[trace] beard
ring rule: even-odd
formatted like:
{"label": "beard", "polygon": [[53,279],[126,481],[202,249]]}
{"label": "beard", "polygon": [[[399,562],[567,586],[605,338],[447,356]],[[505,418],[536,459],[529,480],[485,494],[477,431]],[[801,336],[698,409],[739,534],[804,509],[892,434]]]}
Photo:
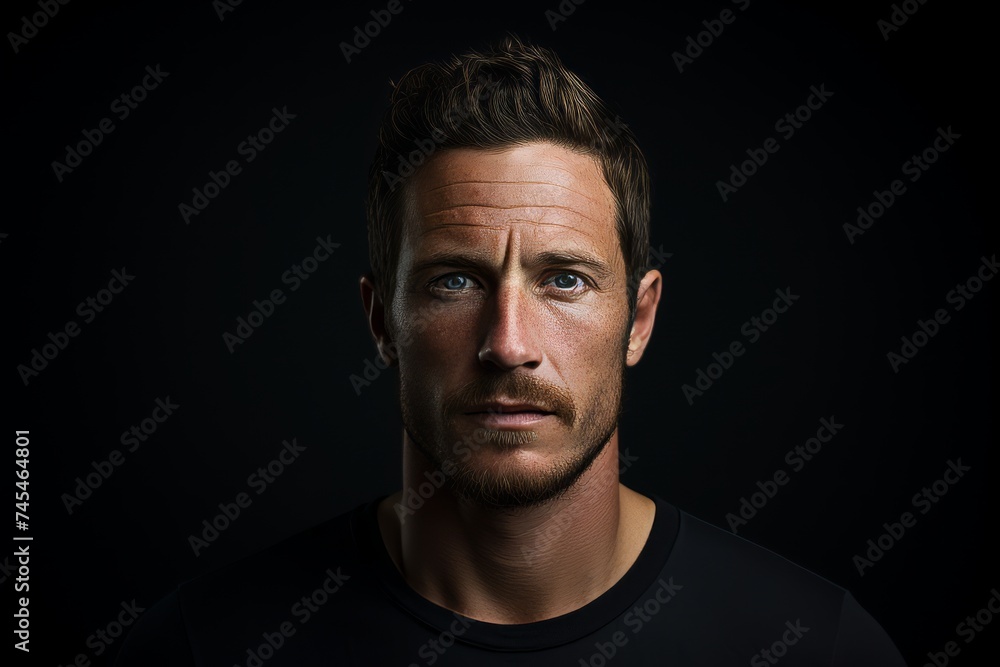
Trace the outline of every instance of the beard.
{"label": "beard", "polygon": [[[571,393],[534,375],[514,372],[485,375],[465,385],[436,404],[433,390],[419,385],[411,387],[401,372],[399,390],[403,425],[414,446],[435,470],[446,471],[444,484],[459,498],[474,505],[489,509],[510,509],[534,507],[564,496],[604,449],[616,429],[622,412],[625,380],[627,329],[619,365],[595,376],[608,378],[586,406],[577,406]],[[553,436],[566,442],[561,448],[550,447],[544,463],[529,465],[518,459],[521,448],[545,437],[530,429],[499,429],[471,426],[470,420],[463,420],[463,426],[457,426],[456,419],[474,405],[495,400],[500,395],[515,401],[538,405],[553,413],[565,433]],[[485,461],[484,453],[497,460]]]}

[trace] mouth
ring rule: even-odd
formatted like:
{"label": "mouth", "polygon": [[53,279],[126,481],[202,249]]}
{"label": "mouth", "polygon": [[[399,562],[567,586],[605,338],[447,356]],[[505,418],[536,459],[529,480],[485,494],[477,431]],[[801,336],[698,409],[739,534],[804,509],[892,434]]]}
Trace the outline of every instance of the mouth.
{"label": "mouth", "polygon": [[556,415],[555,413],[540,406],[522,403],[511,403],[491,402],[475,406],[463,413],[488,427],[497,428],[513,428],[535,424]]}
{"label": "mouth", "polygon": [[495,415],[527,414],[550,415],[555,413],[537,405],[522,403],[513,403],[491,402],[474,406],[464,413],[470,415],[482,414]]}

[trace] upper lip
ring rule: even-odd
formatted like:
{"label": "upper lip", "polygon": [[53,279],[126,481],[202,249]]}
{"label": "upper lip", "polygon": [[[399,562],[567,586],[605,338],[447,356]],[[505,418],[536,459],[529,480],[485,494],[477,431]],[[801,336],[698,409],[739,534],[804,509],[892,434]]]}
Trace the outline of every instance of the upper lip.
{"label": "upper lip", "polygon": [[480,413],[484,413],[488,412],[493,413],[535,412],[550,414],[553,412],[544,407],[534,404],[510,401],[496,400],[478,404],[471,406],[466,410],[466,414]]}

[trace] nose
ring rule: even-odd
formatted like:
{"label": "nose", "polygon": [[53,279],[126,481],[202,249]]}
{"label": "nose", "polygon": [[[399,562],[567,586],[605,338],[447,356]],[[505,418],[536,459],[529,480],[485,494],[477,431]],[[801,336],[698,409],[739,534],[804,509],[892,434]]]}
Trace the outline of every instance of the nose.
{"label": "nose", "polygon": [[480,363],[504,370],[511,370],[522,365],[533,370],[541,364],[541,351],[538,341],[542,333],[537,328],[531,302],[531,296],[524,294],[519,285],[506,281],[499,285],[487,311],[489,320],[487,331],[478,355]]}

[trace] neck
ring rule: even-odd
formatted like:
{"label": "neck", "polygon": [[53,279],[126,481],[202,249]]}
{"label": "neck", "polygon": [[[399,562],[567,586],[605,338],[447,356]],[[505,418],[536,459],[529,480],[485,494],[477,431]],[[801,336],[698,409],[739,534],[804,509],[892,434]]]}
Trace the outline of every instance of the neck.
{"label": "neck", "polygon": [[[648,536],[655,507],[651,500],[620,485],[618,473],[618,441],[617,430],[591,466],[563,496],[535,507],[512,510],[485,509],[458,498],[444,485],[429,494],[416,495],[422,483],[426,491],[435,471],[404,436],[403,490],[384,500],[379,511],[380,528],[389,553],[409,585],[429,601],[476,620],[508,624],[533,622],[566,614],[594,600],[616,583],[635,561]],[[406,497],[423,499],[422,506],[415,502],[406,503]]]}

